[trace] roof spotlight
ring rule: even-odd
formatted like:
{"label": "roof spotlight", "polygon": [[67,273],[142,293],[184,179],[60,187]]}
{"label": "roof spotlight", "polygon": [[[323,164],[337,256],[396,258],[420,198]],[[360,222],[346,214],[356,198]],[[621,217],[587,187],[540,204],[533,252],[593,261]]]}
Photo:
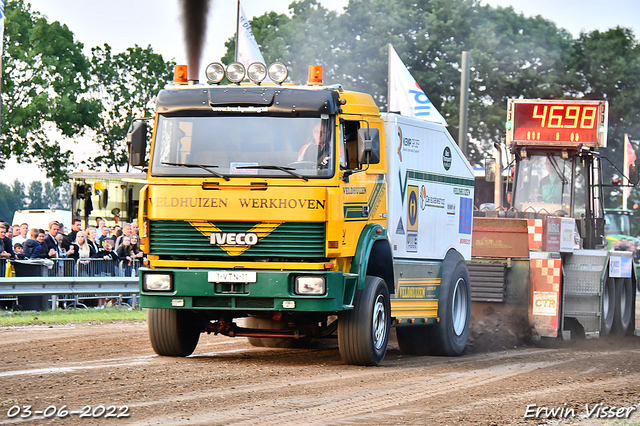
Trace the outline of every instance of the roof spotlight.
{"label": "roof spotlight", "polygon": [[205,73],[208,81],[214,84],[218,84],[223,80],[225,73],[224,67],[220,62],[215,62],[209,64],[206,68]]}
{"label": "roof spotlight", "polygon": [[243,64],[239,62],[232,62],[227,66],[226,71],[226,75],[229,81],[233,83],[239,84],[243,80],[245,76],[245,68]]}
{"label": "roof spotlight", "polygon": [[269,65],[268,72],[269,78],[277,84],[282,84],[287,77],[288,76],[288,72],[286,67],[283,63],[279,62],[275,62]]}
{"label": "roof spotlight", "polygon": [[266,66],[260,62],[253,62],[248,66],[247,71],[247,75],[249,80],[255,84],[259,84],[261,82],[266,78],[267,72]]}

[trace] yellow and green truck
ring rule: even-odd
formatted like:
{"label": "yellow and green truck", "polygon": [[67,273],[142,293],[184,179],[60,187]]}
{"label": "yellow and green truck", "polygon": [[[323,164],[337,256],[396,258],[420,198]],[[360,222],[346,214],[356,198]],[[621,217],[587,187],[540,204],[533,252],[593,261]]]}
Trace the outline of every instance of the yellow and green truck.
{"label": "yellow and green truck", "polygon": [[[140,273],[140,303],[149,310],[148,325],[152,347],[160,356],[187,356],[193,352],[202,332],[248,337],[253,346],[306,346],[312,339],[337,336],[341,357],[347,364],[378,365],[385,357],[391,326],[395,326],[401,351],[411,354],[460,355],[465,348],[470,318],[471,292],[466,262],[471,256],[474,171],[443,125],[390,113],[381,113],[370,95],[323,85],[316,69],[308,85],[282,85],[287,71],[283,64],[241,66],[215,63],[207,66],[208,85],[176,80],[158,94],[150,147],[147,151],[147,121],[135,119],[128,136],[131,165],[147,168],[147,184],[140,192],[139,222],[143,247],[148,256],[148,267]],[[224,74],[233,84],[219,85]],[[273,83],[261,82],[267,73]]]}

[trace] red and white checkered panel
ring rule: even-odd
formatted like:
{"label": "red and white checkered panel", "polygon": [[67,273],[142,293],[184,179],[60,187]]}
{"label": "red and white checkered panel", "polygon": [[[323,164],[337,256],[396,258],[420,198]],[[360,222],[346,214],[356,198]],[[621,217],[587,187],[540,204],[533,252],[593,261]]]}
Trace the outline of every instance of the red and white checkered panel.
{"label": "red and white checkered panel", "polygon": [[534,264],[533,268],[542,280],[542,281],[549,285],[553,285],[553,291],[557,291],[561,282],[561,259],[533,259]]}
{"label": "red and white checkered panel", "polygon": [[542,247],[543,225],[543,219],[527,219],[528,227],[528,232],[529,250],[540,250]]}
{"label": "red and white checkered panel", "polygon": [[536,334],[546,337],[557,337],[560,322],[559,313],[559,307],[561,299],[560,294],[562,279],[561,275],[562,269],[562,259],[532,258],[530,264],[531,302],[530,319]]}

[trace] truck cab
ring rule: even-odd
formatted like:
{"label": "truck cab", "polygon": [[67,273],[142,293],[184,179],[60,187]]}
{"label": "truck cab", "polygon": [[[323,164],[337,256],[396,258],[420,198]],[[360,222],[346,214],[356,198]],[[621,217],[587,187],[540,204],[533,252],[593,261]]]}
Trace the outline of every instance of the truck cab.
{"label": "truck cab", "polygon": [[[384,357],[393,320],[392,302],[396,295],[398,278],[387,223],[389,207],[388,185],[401,190],[394,175],[389,182],[388,154],[397,148],[386,145],[390,132],[371,95],[344,90],[341,86],[323,86],[315,70],[307,86],[282,85],[287,72],[281,63],[248,72],[252,83],[243,83],[245,72],[241,64],[213,64],[209,65],[210,86],[176,81],[158,94],[148,163],[146,157],[147,124],[142,119],[133,123],[129,136],[131,165],[148,167],[147,185],[141,190],[139,216],[143,249],[148,253],[149,268],[141,273],[141,306],[149,308],[150,340],[157,354],[182,357],[193,352],[202,331],[247,337],[256,346],[305,346],[310,340],[337,334],[341,357],[349,364],[378,365]],[[468,279],[461,278],[447,297],[458,297],[457,312],[447,324],[457,321],[456,338],[446,346],[450,354],[460,354],[464,348],[468,318]],[[432,301],[405,318],[403,325],[409,325],[417,318],[421,325],[438,324],[438,289],[432,285],[419,295]],[[450,245],[453,254],[431,260],[429,274],[446,279],[465,258]],[[274,84],[265,84],[254,76],[268,72]],[[224,87],[218,78],[221,68],[232,83]],[[407,213],[402,205],[392,210]]]}

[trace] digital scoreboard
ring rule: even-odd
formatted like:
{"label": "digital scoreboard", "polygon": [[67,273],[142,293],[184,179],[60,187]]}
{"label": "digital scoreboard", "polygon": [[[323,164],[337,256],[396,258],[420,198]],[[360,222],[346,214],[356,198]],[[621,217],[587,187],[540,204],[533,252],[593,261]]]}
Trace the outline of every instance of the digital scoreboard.
{"label": "digital scoreboard", "polygon": [[607,101],[577,100],[566,101],[562,100],[533,100],[509,99],[507,103],[507,144],[525,145],[588,146],[606,147],[607,133],[608,105]]}

